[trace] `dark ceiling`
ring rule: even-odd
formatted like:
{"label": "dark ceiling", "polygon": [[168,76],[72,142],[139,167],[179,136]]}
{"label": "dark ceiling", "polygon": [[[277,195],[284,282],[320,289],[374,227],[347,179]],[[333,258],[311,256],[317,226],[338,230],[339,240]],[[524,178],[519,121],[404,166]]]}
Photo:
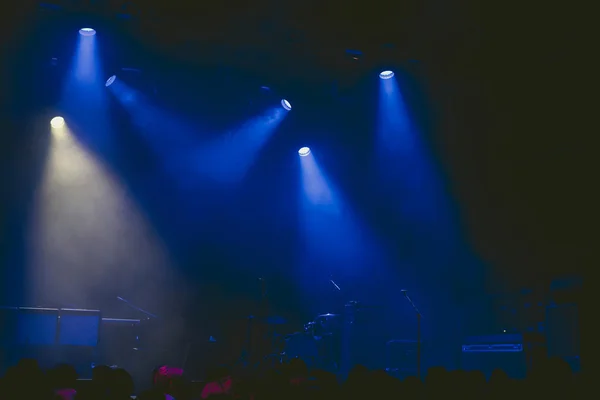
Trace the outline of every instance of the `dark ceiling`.
{"label": "dark ceiling", "polygon": [[[243,64],[244,68],[286,72],[286,77],[339,76],[350,68],[371,68],[379,64],[412,59],[436,61],[445,55],[439,53],[440,43],[448,52],[454,43],[459,43],[464,52],[478,40],[477,20],[463,7],[451,7],[442,1],[402,1],[397,4],[378,0],[369,2],[368,7],[362,2],[353,3],[334,1],[322,2],[314,0],[293,3],[270,0],[246,1],[230,0],[218,2],[173,1],[73,0],[24,1],[19,9],[11,9],[12,30],[5,25],[6,35],[17,36],[32,23],[68,15],[97,25],[101,22],[119,26],[123,32],[137,40],[140,46],[150,48],[157,54],[193,63],[213,63],[221,65]],[[349,63],[350,58],[345,52],[350,49],[365,53],[359,63]]]}
{"label": "dark ceiling", "polygon": [[[176,0],[47,1],[61,6],[63,10],[40,9],[40,1],[23,0],[3,3],[0,7],[3,58],[10,59],[11,53],[19,50],[20,37],[40,21],[60,13],[76,14],[95,21],[113,22],[156,57],[171,57],[187,64],[234,65],[267,74],[277,71],[278,81],[306,81],[319,85],[329,80],[350,83],[355,75],[380,65],[417,60],[428,79],[428,95],[441,118],[435,142],[461,205],[467,226],[483,259],[497,269],[499,279],[527,285],[549,277],[580,272],[592,257],[582,247],[586,241],[586,196],[581,195],[581,187],[588,187],[580,168],[587,158],[579,155],[573,110],[574,100],[579,98],[570,79],[576,51],[566,32],[564,10],[547,4],[542,8],[520,4],[484,5],[477,1],[427,0],[350,2],[313,0],[289,2],[269,0],[247,1],[234,0],[205,2]],[[347,49],[359,50],[364,54],[358,62],[346,54]],[[9,94],[3,90],[0,105],[10,104]],[[10,75],[3,74],[1,79],[9,81]]]}

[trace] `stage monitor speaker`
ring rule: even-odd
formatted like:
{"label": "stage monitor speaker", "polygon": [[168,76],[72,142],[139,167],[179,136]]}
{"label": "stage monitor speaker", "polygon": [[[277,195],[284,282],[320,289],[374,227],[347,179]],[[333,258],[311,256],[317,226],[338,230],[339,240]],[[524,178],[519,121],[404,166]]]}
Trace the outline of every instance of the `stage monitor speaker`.
{"label": "stage monitor speaker", "polygon": [[59,338],[58,343],[61,345],[95,347],[98,343],[101,317],[100,310],[71,309],[60,309]]}
{"label": "stage monitor speaker", "polygon": [[16,344],[24,346],[40,346],[55,345],[57,341],[59,310],[55,308],[43,308],[22,307],[18,308],[17,321]]}
{"label": "stage monitor speaker", "polygon": [[13,346],[16,342],[17,333],[17,329],[18,307],[0,307],[0,347],[9,347]]}
{"label": "stage monitor speaker", "polygon": [[468,371],[477,370],[482,371],[488,379],[495,369],[501,369],[510,377],[517,379],[525,378],[526,372],[526,361],[525,352],[522,335],[514,334],[507,334],[505,335],[492,335],[478,336],[466,338],[465,343],[462,347],[462,355],[461,359],[462,369]]}

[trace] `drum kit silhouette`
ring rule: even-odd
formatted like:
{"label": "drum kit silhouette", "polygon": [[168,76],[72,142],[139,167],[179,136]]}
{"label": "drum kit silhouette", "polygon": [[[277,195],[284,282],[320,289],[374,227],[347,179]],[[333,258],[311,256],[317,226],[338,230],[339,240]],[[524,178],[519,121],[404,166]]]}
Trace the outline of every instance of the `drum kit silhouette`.
{"label": "drum kit silhouette", "polygon": [[260,319],[273,328],[269,330],[270,347],[268,354],[260,359],[259,364],[266,365],[273,365],[284,364],[296,358],[302,359],[309,368],[317,368],[334,372],[339,369],[341,350],[342,324],[342,316],[338,314],[327,313],[319,315],[313,320],[304,324],[303,329],[286,335],[277,333],[275,326],[288,323],[284,318],[275,316]]}
{"label": "drum kit silhouette", "polygon": [[[287,318],[270,314],[270,302],[265,278],[259,278],[261,293],[261,300],[258,311],[263,316],[256,316],[252,315],[248,317],[248,327],[246,343],[239,361],[242,365],[254,367],[279,365],[284,364],[296,358],[302,359],[309,368],[318,368],[328,370],[333,372],[339,370],[341,351],[343,320],[342,315],[338,314],[328,313],[318,315],[311,321],[304,324],[303,328],[290,334],[281,334],[278,328],[288,324]],[[252,332],[257,323],[267,327],[264,338],[268,344],[264,347],[252,342]]]}

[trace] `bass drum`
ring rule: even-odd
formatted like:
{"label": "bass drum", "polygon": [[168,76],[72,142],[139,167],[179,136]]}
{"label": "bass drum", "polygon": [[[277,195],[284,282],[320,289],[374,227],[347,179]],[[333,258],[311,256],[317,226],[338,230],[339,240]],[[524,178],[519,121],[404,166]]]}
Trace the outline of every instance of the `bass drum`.
{"label": "bass drum", "polygon": [[316,339],[311,335],[303,332],[299,332],[288,336],[285,341],[285,354],[288,361],[289,361],[295,358],[299,358],[303,360],[310,369],[314,367],[318,364],[319,353]]}

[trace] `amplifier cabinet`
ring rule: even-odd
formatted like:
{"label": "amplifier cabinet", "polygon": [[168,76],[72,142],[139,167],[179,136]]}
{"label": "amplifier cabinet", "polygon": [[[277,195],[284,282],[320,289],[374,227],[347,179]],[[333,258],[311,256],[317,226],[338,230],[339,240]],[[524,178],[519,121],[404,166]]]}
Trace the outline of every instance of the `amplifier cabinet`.
{"label": "amplifier cabinet", "polygon": [[0,347],[25,346],[47,346],[62,345],[95,347],[98,341],[98,333],[100,325],[100,312],[96,310],[68,309],[33,307],[0,307]]}
{"label": "amplifier cabinet", "polygon": [[42,346],[55,345],[57,342],[59,314],[59,309],[53,308],[45,308],[19,307],[17,315],[16,336],[16,344],[24,346]]}
{"label": "amplifier cabinet", "polygon": [[60,310],[59,337],[59,345],[96,347],[98,343],[101,317],[100,310],[70,309],[64,308]]}

